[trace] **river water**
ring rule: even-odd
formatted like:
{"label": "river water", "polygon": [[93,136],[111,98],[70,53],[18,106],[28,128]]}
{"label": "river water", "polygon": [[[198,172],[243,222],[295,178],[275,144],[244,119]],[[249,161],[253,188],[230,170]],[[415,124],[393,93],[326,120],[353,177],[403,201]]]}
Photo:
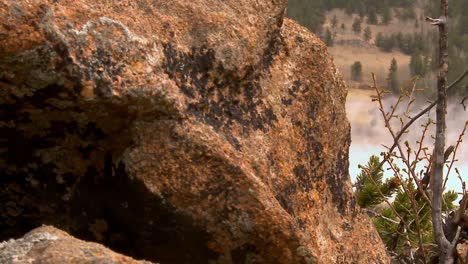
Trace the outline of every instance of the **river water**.
{"label": "river water", "polygon": [[[385,127],[379,111],[377,102],[372,102],[371,97],[375,92],[371,90],[350,89],[348,94],[347,105],[347,113],[351,126],[352,141],[350,151],[350,175],[353,182],[360,171],[357,166],[360,164],[366,164],[371,155],[378,155],[386,149],[381,145],[391,146],[393,142],[389,133]],[[459,102],[450,102],[448,107],[447,122],[447,146],[455,144],[465,124],[468,120],[468,111],[464,111]],[[457,152],[457,160],[454,164],[459,170],[463,180],[468,181],[468,135],[464,136],[466,142],[462,142]],[[404,136],[403,142],[406,140],[410,143],[413,150],[422,133],[422,129],[421,125],[428,120],[428,116],[423,116],[419,122],[415,122],[407,135]],[[462,190],[460,181],[452,168],[447,184],[447,188],[460,192]],[[426,145],[429,149],[429,153],[432,153],[433,141],[429,135],[434,135],[435,125],[433,125],[431,131],[427,136]],[[396,98],[389,96],[384,100],[386,107],[395,102]],[[417,106],[413,106],[413,115],[427,105],[423,102]],[[395,132],[399,131],[400,125],[397,121],[393,125]],[[431,113],[432,119],[435,120],[435,108]],[[406,110],[406,107],[401,107],[402,111]],[[390,176],[390,170],[385,174]]]}

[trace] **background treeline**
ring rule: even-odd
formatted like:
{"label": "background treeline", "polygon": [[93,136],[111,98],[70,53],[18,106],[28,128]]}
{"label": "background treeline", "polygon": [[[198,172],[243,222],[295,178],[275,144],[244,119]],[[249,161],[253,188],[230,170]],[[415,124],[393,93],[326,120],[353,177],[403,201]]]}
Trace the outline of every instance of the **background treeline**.
{"label": "background treeline", "polygon": [[[372,18],[377,14],[384,15],[392,7],[403,7],[411,13],[410,18],[415,16],[414,10],[411,8],[417,0],[335,0],[289,0],[288,11],[288,16],[292,18],[316,33],[321,33],[321,27],[325,20],[325,12],[334,8],[344,9],[349,14],[358,14],[361,16],[367,16]],[[408,15],[400,14],[404,17]]]}
{"label": "background treeline", "polygon": [[375,45],[383,51],[390,52],[394,49],[399,49],[403,53],[407,55],[411,55],[415,53],[419,53],[423,52],[426,53],[430,51],[428,43],[426,42],[427,36],[419,32],[402,34],[401,32],[392,34],[389,36],[385,36],[379,32],[375,39]]}
{"label": "background treeline", "polygon": [[[429,80],[434,79],[438,58],[438,38],[436,27],[428,26],[422,26],[425,16],[438,17],[440,3],[436,1],[422,0],[314,0],[289,0],[288,16],[302,24],[323,38],[328,45],[333,45],[333,34],[329,28],[323,29],[322,27],[326,20],[325,13],[334,8],[342,9],[349,15],[355,15],[355,21],[352,28],[357,34],[361,34],[361,28],[365,29],[364,23],[371,25],[385,25],[395,20],[405,21],[414,20],[414,33],[393,33],[388,35],[378,32],[372,32],[373,43],[383,52],[400,51],[405,54],[411,56],[410,68],[411,76],[418,76],[424,81],[424,85],[431,85]],[[468,67],[468,0],[451,0],[450,6],[449,35],[449,53],[450,65],[449,80],[453,80]],[[452,94],[459,95],[463,94],[468,83],[467,79],[454,89]],[[422,10],[422,14],[418,16],[416,9]],[[361,66],[365,67],[366,62],[363,61]]]}

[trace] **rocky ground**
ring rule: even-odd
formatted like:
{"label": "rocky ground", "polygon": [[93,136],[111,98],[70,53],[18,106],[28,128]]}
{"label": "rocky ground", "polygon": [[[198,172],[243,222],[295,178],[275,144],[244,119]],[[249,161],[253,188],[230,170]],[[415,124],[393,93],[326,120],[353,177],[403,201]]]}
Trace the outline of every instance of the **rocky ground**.
{"label": "rocky ground", "polygon": [[140,264],[149,264],[152,262],[144,261],[138,261],[114,252],[97,243],[85,242],[72,237],[66,233],[53,227],[47,226],[42,226],[28,233],[22,238],[14,240],[13,239],[0,243],[0,263],[94,263],[98,264],[111,263]]}

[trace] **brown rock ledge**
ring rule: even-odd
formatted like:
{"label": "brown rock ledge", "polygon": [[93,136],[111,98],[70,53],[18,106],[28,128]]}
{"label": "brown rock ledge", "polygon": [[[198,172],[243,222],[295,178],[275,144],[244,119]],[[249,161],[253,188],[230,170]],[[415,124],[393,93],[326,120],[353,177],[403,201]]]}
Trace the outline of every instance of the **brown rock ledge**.
{"label": "brown rock ledge", "polygon": [[81,241],[60,230],[50,226],[43,226],[33,230],[20,239],[0,242],[0,263],[19,263],[17,264],[28,263],[56,264],[65,263],[89,263],[100,264],[111,263],[134,264],[151,264],[151,262],[145,261],[138,261],[114,252],[101,245],[94,243]]}

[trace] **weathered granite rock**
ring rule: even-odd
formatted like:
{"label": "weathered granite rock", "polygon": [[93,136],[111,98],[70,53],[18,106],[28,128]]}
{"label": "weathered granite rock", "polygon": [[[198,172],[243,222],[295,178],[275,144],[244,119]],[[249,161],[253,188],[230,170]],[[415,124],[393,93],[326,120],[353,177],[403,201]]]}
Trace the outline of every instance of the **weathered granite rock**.
{"label": "weathered granite rock", "polygon": [[0,5],[0,116],[0,199],[6,206],[0,208],[0,239],[17,236],[43,223],[56,225],[83,239],[98,241],[113,249],[133,257],[168,263],[388,263],[383,246],[369,219],[361,214],[354,200],[348,174],[349,125],[345,113],[346,88],[322,42],[307,30],[284,18],[286,0],[260,1],[241,0],[107,1],[90,0],[28,1],[4,0]]}
{"label": "weathered granite rock", "polygon": [[95,243],[81,241],[58,229],[48,226],[43,226],[30,232],[20,239],[0,242],[0,263],[6,264],[11,263],[19,263],[17,264],[30,263],[56,264],[63,263],[90,263],[99,264],[114,263],[143,264],[145,263],[149,264],[152,262],[144,261],[138,261],[114,252],[103,246]]}
{"label": "weathered granite rock", "polygon": [[468,244],[466,241],[462,241],[464,242],[458,244],[456,248],[457,255],[458,261],[457,263],[462,264],[467,264],[468,262]]}

